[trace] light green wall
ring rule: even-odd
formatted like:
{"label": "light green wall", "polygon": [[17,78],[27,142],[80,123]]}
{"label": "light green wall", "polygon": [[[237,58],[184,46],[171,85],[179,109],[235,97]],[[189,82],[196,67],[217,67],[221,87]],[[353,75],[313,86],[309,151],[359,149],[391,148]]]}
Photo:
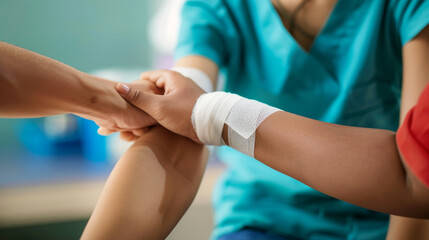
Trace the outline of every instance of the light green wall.
{"label": "light green wall", "polygon": [[[18,120],[10,119],[0,119],[0,155],[1,155],[3,151],[8,151],[13,148],[17,148],[18,146],[18,141],[14,131],[15,127],[18,123]],[[0,156],[0,161],[2,160]]]}
{"label": "light green wall", "polygon": [[[152,53],[148,45],[146,33],[147,22],[154,7],[150,0],[21,0],[0,0],[0,40],[43,54],[72,66],[82,71],[89,72],[103,68],[115,67],[146,68],[150,66]],[[11,137],[14,121],[0,119],[0,146],[14,141]]]}
{"label": "light green wall", "polygon": [[26,48],[61,61],[83,71],[90,71],[96,69],[115,66],[132,66],[139,67],[148,65],[151,54],[147,43],[146,32],[149,9],[147,0],[47,0],[0,0],[0,40]]}

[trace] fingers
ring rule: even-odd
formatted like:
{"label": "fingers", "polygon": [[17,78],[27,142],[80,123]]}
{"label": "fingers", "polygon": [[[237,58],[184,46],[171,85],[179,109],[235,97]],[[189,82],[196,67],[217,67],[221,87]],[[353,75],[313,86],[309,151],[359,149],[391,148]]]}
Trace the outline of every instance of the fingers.
{"label": "fingers", "polygon": [[142,136],[146,133],[148,132],[149,128],[141,128],[143,129],[139,129],[133,130],[131,131],[134,136],[138,137]]}
{"label": "fingers", "polygon": [[148,71],[141,74],[141,79],[148,80],[155,84],[159,88],[160,88],[164,89],[165,93],[168,93],[174,90],[174,87],[177,81],[180,81],[180,79],[184,79],[185,77],[179,73],[174,71],[166,70],[156,70],[154,71]]}
{"label": "fingers", "polygon": [[118,92],[118,93],[126,95],[127,94],[130,92],[130,86],[128,85],[134,85],[135,87],[135,89],[146,92],[161,95],[163,94],[163,89],[156,86],[155,83],[154,83],[150,81],[144,81],[138,80],[136,81],[128,84],[120,83],[117,84],[116,88]]}
{"label": "fingers", "polygon": [[148,71],[141,74],[141,79],[148,80],[153,83],[159,88],[165,89],[165,85],[166,81],[165,77],[162,77],[169,71],[165,70],[158,70],[154,71]]}
{"label": "fingers", "polygon": [[147,71],[142,73],[140,77],[142,79],[148,80],[154,83],[156,83],[160,76],[169,70],[155,70],[153,71]]}
{"label": "fingers", "polygon": [[131,142],[129,141],[134,141],[140,137],[135,135],[131,132],[121,132],[120,135],[120,139],[126,141]]}
{"label": "fingers", "polygon": [[113,130],[103,127],[99,127],[97,131],[99,135],[106,136],[110,135],[116,132],[117,131]]}
{"label": "fingers", "polygon": [[141,109],[151,115],[151,111],[154,107],[153,105],[159,102],[162,99],[159,99],[159,95],[146,91],[140,86],[138,82],[136,83],[132,83],[128,84],[120,83],[117,84],[116,89],[121,96],[129,103],[140,109]]}
{"label": "fingers", "polygon": [[[147,133],[149,128],[144,128],[142,129],[137,129],[129,131],[124,131],[120,132],[120,138],[125,141],[134,141],[138,138],[142,136],[146,133]],[[109,129],[103,127],[99,127],[98,131],[97,129],[98,134],[99,134],[103,136],[107,136],[117,132],[117,131]]]}
{"label": "fingers", "polygon": [[120,138],[125,141],[134,141],[141,137],[150,131],[151,128],[150,127],[146,127],[148,128],[137,129],[130,131],[126,131],[120,132]]}

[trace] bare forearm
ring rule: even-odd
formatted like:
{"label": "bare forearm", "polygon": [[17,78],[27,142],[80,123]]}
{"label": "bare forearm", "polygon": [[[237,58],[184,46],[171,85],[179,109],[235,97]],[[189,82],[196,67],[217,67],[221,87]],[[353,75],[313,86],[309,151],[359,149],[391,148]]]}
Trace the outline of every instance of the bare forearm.
{"label": "bare forearm", "polygon": [[201,145],[196,144],[188,139],[174,134],[158,127],[137,141],[119,161],[108,180],[98,203],[82,237],[84,239],[164,239],[176,225],[191,203],[196,193],[204,171],[206,160],[204,149]]}
{"label": "bare forearm", "polygon": [[274,114],[261,124],[256,133],[255,158],[273,168],[290,176],[322,192],[348,202],[374,210],[395,214],[419,217],[429,217],[429,192],[422,186],[416,186],[415,181],[407,172],[402,163],[395,142],[395,135],[392,131],[350,127],[325,123],[309,119],[285,112],[279,112]]}
{"label": "bare forearm", "polygon": [[66,113],[72,113],[84,115],[89,112],[96,115],[100,110],[100,117],[101,117],[103,109],[109,103],[100,104],[105,96],[117,94],[114,90],[114,83],[109,81],[97,78],[81,72],[73,68],[54,60],[15,46],[0,42],[0,72],[1,76],[0,89],[0,117],[36,117]]}

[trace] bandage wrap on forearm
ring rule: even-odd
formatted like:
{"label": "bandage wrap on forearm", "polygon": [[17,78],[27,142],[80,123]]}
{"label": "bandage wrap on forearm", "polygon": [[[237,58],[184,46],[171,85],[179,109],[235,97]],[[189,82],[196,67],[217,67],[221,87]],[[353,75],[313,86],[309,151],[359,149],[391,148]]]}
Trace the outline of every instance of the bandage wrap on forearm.
{"label": "bandage wrap on forearm", "polygon": [[195,68],[183,67],[174,67],[170,70],[178,72],[184,76],[191,79],[192,80],[202,89],[206,92],[212,92],[213,90],[212,82],[208,76],[204,72],[200,70]]}
{"label": "bandage wrap on forearm", "polygon": [[254,100],[250,100],[231,93],[219,92],[214,92],[201,95],[195,104],[192,115],[192,122],[195,132],[202,143],[210,145],[220,145],[224,144],[222,137],[222,131],[225,123],[228,127],[228,141],[230,146],[249,156],[254,157],[255,135],[255,131],[266,118],[275,112],[280,110]]}

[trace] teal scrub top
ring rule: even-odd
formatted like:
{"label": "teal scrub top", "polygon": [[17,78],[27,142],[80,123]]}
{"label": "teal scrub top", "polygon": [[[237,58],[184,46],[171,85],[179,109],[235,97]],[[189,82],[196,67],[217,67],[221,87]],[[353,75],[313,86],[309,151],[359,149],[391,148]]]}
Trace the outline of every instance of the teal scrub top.
{"label": "teal scrub top", "polygon": [[[419,33],[429,22],[429,0],[339,0],[309,52],[302,49],[284,27],[270,0],[187,0],[183,8],[178,44],[175,53],[175,59],[190,55],[201,55],[213,60],[227,76],[224,90],[257,100],[293,113],[328,122],[356,126],[396,130],[398,125],[402,76],[402,47]],[[257,228],[282,236],[292,236],[299,239],[385,239],[388,216],[383,214],[370,211],[325,195],[230,148],[224,147],[219,150],[220,158],[227,164],[228,168],[217,184],[214,195],[215,225],[212,239],[248,227]]]}

